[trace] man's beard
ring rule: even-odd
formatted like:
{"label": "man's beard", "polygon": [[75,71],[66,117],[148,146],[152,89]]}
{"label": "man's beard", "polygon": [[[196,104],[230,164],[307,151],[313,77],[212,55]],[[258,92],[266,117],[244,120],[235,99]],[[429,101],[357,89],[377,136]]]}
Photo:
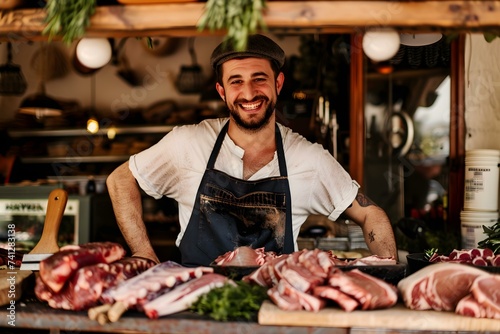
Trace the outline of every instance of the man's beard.
{"label": "man's beard", "polygon": [[226,106],[228,107],[229,111],[237,126],[243,129],[254,131],[256,131],[262,128],[269,123],[271,117],[274,111],[276,103],[269,103],[266,110],[264,117],[260,119],[253,119],[249,121],[244,121],[240,116],[240,115],[236,109],[236,107],[230,108],[226,101]]}

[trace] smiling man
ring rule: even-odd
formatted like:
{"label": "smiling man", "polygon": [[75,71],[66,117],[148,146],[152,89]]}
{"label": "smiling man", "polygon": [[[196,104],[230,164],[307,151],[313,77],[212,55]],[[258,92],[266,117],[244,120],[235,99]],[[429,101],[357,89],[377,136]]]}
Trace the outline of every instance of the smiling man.
{"label": "smiling man", "polygon": [[285,62],[285,53],[274,41],[263,35],[249,36],[247,49],[243,51],[234,50],[230,43],[221,43],[211,54],[211,64],[217,78],[216,89],[226,104],[230,114],[228,118],[206,120],[194,125],[176,127],[154,146],[133,156],[108,177],[107,184],[117,221],[133,255],[158,260],[149,240],[142,216],[140,189],[156,199],[166,196],[175,199],[179,206],[180,231],[176,241],[181,253],[183,266],[209,265],[216,257],[243,245],[283,254],[297,251],[297,238],[302,224],[310,214],[321,214],[334,221],[342,214],[362,227],[367,245],[374,254],[397,258],[395,241],[391,225],[385,212],[360,193],[358,185],[327,150],[318,144],[310,142],[290,129],[276,122],[275,109],[277,100],[285,79],[281,69]]}

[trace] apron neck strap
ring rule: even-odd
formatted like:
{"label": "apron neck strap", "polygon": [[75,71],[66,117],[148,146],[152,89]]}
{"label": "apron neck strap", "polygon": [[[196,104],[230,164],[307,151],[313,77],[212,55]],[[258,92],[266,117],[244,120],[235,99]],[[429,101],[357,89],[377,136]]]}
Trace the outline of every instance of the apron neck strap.
{"label": "apron neck strap", "polygon": [[[275,133],[276,147],[279,165],[280,171],[280,176],[287,176],[287,171],[284,152],[282,138],[281,133],[279,129],[277,122],[275,128]],[[218,136],[206,167],[209,169],[214,169],[216,159],[219,153],[226,134],[227,134],[229,122],[228,120],[221,130]]]}

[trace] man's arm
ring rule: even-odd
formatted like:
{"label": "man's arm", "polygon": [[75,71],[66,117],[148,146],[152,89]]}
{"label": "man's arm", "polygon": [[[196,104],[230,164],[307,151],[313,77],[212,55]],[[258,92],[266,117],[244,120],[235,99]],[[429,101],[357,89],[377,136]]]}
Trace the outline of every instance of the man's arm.
{"label": "man's arm", "polygon": [[106,183],[111,200],[118,225],[126,241],[132,252],[132,256],[136,256],[150,259],[158,263],[159,260],[154,251],[150,242],[145,225],[142,218],[142,204],[140,190],[133,175],[129,169],[128,161],[114,170],[107,178]]}
{"label": "man's arm", "polygon": [[358,194],[352,204],[344,213],[347,217],[352,220],[362,228],[366,244],[372,253],[381,256],[391,256],[398,260],[397,249],[393,230],[389,219],[384,210],[371,201],[371,200],[361,193]]}

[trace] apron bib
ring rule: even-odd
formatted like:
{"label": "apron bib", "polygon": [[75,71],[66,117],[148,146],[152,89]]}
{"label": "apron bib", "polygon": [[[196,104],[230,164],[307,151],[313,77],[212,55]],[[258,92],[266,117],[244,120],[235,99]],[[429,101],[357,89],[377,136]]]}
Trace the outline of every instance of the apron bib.
{"label": "apron bib", "polygon": [[241,180],[233,177],[221,171],[214,169],[215,162],[228,129],[227,122],[218,136],[197,193],[195,205],[187,227],[179,247],[182,257],[182,266],[208,266],[219,256],[240,246],[249,246],[255,249],[264,247],[266,251],[274,251],[280,254],[294,252],[294,245],[292,232],[291,199],[281,134],[276,124],[276,145],[280,172],[280,176],[272,177],[254,181]]}

